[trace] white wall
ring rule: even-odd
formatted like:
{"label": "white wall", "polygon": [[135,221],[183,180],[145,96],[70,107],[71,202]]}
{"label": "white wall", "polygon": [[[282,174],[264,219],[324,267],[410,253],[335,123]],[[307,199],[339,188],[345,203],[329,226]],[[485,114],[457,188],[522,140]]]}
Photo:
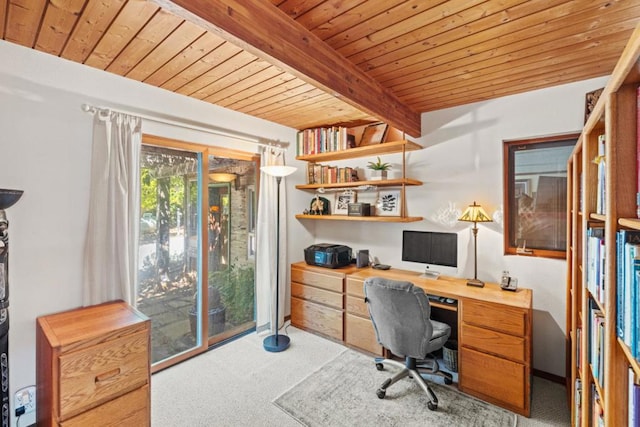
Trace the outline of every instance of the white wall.
{"label": "white wall", "polygon": [[[8,43],[0,40],[0,188],[25,190],[22,199],[7,211],[10,227],[10,377],[11,411],[13,415],[13,394],[17,389],[35,383],[35,320],[38,316],[81,306],[82,258],[87,221],[92,125],[92,116],[81,111],[81,103],[114,106],[132,111],[140,111],[159,116],[171,116],[209,124],[274,140],[295,142],[295,130],[188,98]],[[256,145],[146,122],[142,129],[148,133],[190,141],[256,152]],[[21,426],[35,422],[34,414],[26,414],[20,421]],[[291,181],[303,178],[295,175]]]}
{"label": "white wall", "polygon": [[[473,243],[470,224],[453,221],[449,226],[436,221],[437,215],[452,207],[462,210],[475,200],[499,220],[502,212],[502,140],[580,131],[583,123],[585,93],[604,86],[607,79],[601,78],[429,113],[422,114],[422,137],[419,141],[426,149],[408,153],[407,176],[424,181],[424,186],[407,188],[408,214],[414,216],[424,216],[424,221],[404,224],[327,221],[308,221],[296,226],[316,233],[315,243],[323,242],[347,244],[354,250],[367,249],[383,263],[410,270],[423,271],[423,265],[401,261],[402,230],[456,231],[459,235],[459,267],[457,272],[460,277],[473,277]],[[561,260],[503,255],[503,231],[501,222],[479,224],[478,243],[478,276],[481,280],[498,282],[503,269],[518,279],[519,286],[533,289],[534,306],[533,345],[533,365],[535,369],[563,376],[565,371],[565,286],[566,262]],[[290,257],[302,259],[304,247],[313,242],[301,240]],[[396,171],[400,170],[400,156],[394,155],[383,158],[396,164]],[[314,195],[307,192],[305,199],[301,199],[299,213]],[[350,164],[364,166],[364,161],[353,160]],[[358,194],[359,199],[367,196]]]}

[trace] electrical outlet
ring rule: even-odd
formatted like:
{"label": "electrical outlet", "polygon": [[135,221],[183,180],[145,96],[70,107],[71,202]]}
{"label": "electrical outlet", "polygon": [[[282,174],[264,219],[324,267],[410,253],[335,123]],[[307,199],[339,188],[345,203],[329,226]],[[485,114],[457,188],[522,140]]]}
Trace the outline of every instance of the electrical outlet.
{"label": "electrical outlet", "polygon": [[29,386],[19,390],[15,393],[14,410],[23,406],[25,410],[24,414],[29,413],[35,411],[36,402],[35,398],[36,392],[36,386]]}

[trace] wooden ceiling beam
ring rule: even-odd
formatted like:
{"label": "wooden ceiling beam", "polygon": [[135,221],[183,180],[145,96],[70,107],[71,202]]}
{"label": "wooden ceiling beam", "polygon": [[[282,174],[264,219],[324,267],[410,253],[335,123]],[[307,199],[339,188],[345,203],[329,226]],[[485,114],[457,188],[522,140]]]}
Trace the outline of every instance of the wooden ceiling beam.
{"label": "wooden ceiling beam", "polygon": [[347,103],[415,137],[421,137],[421,124],[420,113],[413,110],[375,80],[311,32],[281,11],[270,2],[231,0],[153,0],[156,4],[187,20],[202,26],[244,49],[266,60],[301,79],[319,88]]}

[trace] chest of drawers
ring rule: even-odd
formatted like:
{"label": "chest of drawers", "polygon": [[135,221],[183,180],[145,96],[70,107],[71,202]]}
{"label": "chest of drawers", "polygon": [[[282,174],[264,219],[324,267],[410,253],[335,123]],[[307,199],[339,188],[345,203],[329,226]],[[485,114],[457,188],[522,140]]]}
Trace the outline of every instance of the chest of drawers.
{"label": "chest of drawers", "polygon": [[344,292],[344,276],[354,268],[350,267],[338,269],[330,269],[306,265],[305,263],[296,263],[291,266],[291,322],[293,326],[314,332],[337,341],[342,341],[344,336],[344,310],[343,306]]}
{"label": "chest of drawers", "polygon": [[117,301],[54,314],[38,318],[36,327],[37,377],[37,418],[39,426],[63,426],[67,427],[92,425],[109,426],[129,425],[150,426],[150,320],[123,301]]}

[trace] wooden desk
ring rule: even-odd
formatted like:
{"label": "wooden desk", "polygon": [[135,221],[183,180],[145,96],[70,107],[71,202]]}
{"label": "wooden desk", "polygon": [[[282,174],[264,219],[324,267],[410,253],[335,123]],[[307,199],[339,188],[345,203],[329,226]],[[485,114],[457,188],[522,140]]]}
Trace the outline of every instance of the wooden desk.
{"label": "wooden desk", "polygon": [[[457,313],[458,357],[458,387],[462,391],[526,416],[530,414],[530,384],[532,352],[532,290],[521,288],[515,292],[503,291],[496,283],[486,283],[484,289],[466,286],[466,280],[442,276],[438,279],[422,278],[421,273],[397,269],[377,270],[369,268],[359,269],[352,266],[333,270],[310,266],[301,261],[291,265],[292,289],[292,304],[291,319],[293,325],[322,334],[347,345],[377,355],[383,355],[383,349],[377,342],[364,300],[363,283],[366,278],[376,276],[409,281],[422,288],[429,294],[456,299],[456,304],[431,303],[433,307]],[[332,298],[330,308],[326,302],[326,277],[330,277]],[[331,319],[333,326],[331,336],[322,330],[326,319]],[[325,309],[331,309],[331,316],[327,316]],[[340,295],[343,299],[343,306],[339,305]],[[344,279],[341,291],[339,280]]]}

